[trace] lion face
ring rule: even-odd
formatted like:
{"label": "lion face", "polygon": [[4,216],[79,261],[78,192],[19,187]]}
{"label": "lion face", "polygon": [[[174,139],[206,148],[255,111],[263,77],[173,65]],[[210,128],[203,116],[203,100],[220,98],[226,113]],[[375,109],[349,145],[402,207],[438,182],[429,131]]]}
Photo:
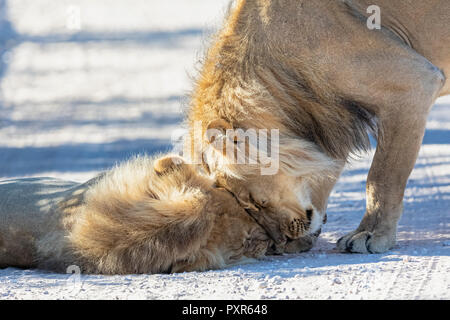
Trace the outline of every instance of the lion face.
{"label": "lion face", "polygon": [[273,243],[266,232],[248,213],[231,193],[223,188],[217,187],[211,191],[211,202],[215,208],[213,211],[217,213],[215,226],[212,231],[209,241],[209,245],[213,244],[224,252],[228,252],[229,261],[236,261],[245,256],[251,258],[260,258],[264,256]]}
{"label": "lion face", "polygon": [[309,195],[308,183],[299,178],[291,177],[279,172],[277,175],[269,176],[259,176],[243,180],[225,176],[219,176],[217,183],[227,189],[235,195],[239,202],[247,211],[266,231],[271,237],[277,246],[282,247],[289,241],[317,233],[321,228],[324,217],[312,204]]}

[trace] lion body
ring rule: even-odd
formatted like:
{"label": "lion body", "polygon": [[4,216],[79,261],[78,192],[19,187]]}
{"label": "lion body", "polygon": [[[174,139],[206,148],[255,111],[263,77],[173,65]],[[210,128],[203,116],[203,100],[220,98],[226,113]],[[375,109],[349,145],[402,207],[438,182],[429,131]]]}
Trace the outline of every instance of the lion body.
{"label": "lion body", "polygon": [[0,267],[12,266],[23,267],[36,266],[36,258],[38,254],[39,243],[44,243],[52,238],[55,253],[61,251],[64,241],[65,234],[61,225],[63,218],[62,213],[58,208],[58,204],[64,199],[71,197],[71,193],[80,190],[80,184],[48,178],[34,178],[32,179],[8,180],[0,183],[0,192],[2,196],[0,203],[1,210],[0,221]]}
{"label": "lion body", "polygon": [[72,265],[78,266],[83,273],[117,274],[178,272],[219,268],[250,259],[263,257],[271,243],[263,229],[254,221],[228,192],[214,187],[212,179],[195,171],[188,165],[176,166],[161,174],[155,170],[153,160],[143,157],[124,164],[84,184],[44,178],[13,180],[1,182],[0,217],[0,267],[36,268],[64,272]]}

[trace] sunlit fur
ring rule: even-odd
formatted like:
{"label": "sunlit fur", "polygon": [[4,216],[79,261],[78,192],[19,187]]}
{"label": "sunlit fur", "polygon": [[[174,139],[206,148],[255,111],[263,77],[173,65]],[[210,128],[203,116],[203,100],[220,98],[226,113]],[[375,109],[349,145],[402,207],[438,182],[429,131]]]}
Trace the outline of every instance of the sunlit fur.
{"label": "sunlit fur", "polygon": [[[406,183],[416,160],[425,129],[427,115],[436,98],[450,93],[450,61],[448,17],[450,13],[449,0],[422,1],[419,5],[411,5],[411,1],[378,0],[376,4],[382,11],[382,25],[380,31],[367,28],[367,8],[374,3],[369,0],[236,0],[222,28],[213,40],[205,58],[194,88],[188,112],[188,124],[192,134],[194,123],[202,123],[203,130],[220,119],[236,129],[278,129],[280,133],[280,175],[300,177],[302,184],[308,183],[313,205],[324,215],[328,197],[346,161],[352,156],[369,148],[369,131],[377,140],[377,148],[367,182],[367,206],[364,218],[357,230],[349,234],[338,243],[339,250],[355,252],[384,252],[395,244],[396,227],[402,211],[402,202]],[[260,185],[259,172],[246,165],[234,165],[219,159],[224,157],[222,152],[211,153],[204,138],[205,143],[192,148],[206,166],[224,174],[230,179],[240,178],[246,185],[250,179]],[[274,185],[268,188],[276,193]],[[222,166],[210,166],[217,163]]]}

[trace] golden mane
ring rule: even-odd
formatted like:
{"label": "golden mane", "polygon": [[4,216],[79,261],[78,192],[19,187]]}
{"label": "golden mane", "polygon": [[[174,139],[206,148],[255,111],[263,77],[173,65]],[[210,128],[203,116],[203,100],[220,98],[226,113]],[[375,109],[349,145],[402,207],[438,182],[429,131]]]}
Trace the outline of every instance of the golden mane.
{"label": "golden mane", "polygon": [[[350,153],[365,150],[370,146],[368,131],[376,132],[376,120],[373,114],[360,103],[335,94],[332,85],[326,81],[320,67],[298,57],[285,57],[281,49],[287,41],[267,30],[264,10],[269,10],[263,1],[250,1],[240,0],[230,13],[223,28],[214,38],[213,44],[206,54],[205,60],[195,85],[188,113],[188,126],[192,130],[195,122],[201,122],[205,131],[208,123],[217,119],[223,119],[236,129],[278,129],[280,133],[280,160],[281,168],[284,172],[298,176],[312,175],[319,176],[329,174],[346,159]],[[200,154],[206,150],[195,150]]]}

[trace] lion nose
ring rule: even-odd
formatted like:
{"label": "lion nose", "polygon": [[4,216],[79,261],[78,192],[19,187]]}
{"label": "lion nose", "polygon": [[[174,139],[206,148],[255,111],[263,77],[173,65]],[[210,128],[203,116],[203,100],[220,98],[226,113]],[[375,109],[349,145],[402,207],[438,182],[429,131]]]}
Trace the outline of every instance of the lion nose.
{"label": "lion nose", "polygon": [[307,211],[306,209],[306,215],[309,222],[311,222],[313,213],[313,210],[312,209],[308,209]]}

